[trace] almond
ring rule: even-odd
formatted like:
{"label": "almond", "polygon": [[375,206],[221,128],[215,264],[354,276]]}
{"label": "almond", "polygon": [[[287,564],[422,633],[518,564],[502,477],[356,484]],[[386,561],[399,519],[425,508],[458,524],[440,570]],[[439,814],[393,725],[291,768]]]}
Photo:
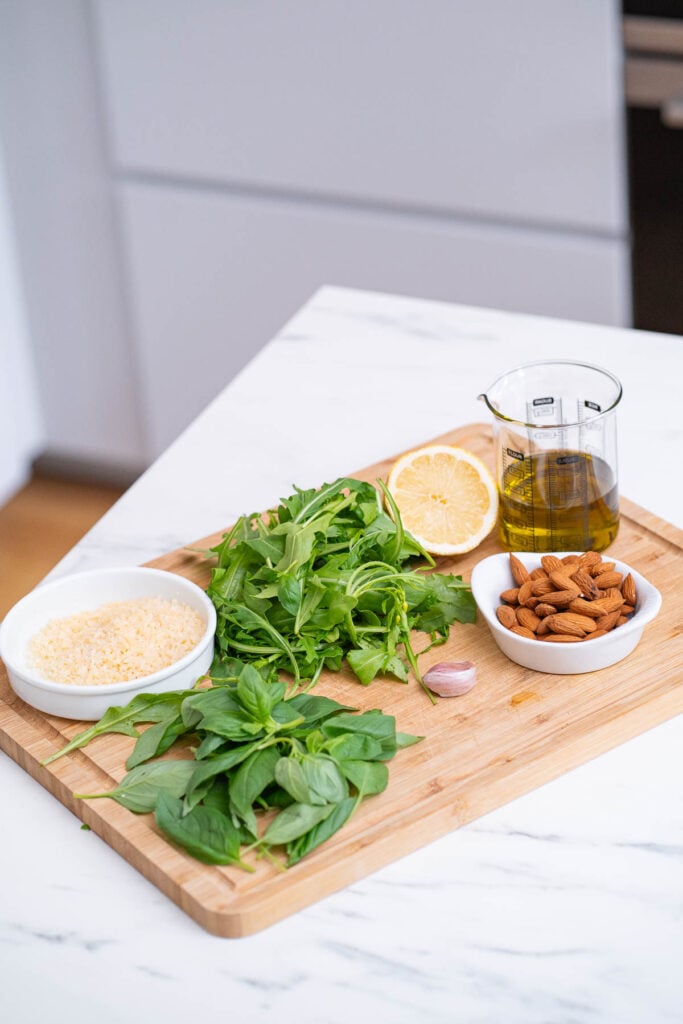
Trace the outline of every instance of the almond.
{"label": "almond", "polygon": [[600,631],[606,632],[614,628],[620,615],[618,610],[609,613],[596,620],[597,629]]}
{"label": "almond", "polygon": [[565,612],[549,617],[549,626],[552,632],[583,637],[586,633],[595,631],[597,627],[594,619],[585,616],[570,612]]}
{"label": "almond", "polygon": [[552,633],[574,636],[581,638],[586,635],[586,631],[570,622],[564,623],[561,619],[560,614],[548,617],[547,622],[549,629]]}
{"label": "almond", "polygon": [[623,604],[623,598],[614,596],[607,596],[594,602],[595,606],[599,608],[605,615],[621,608]]}
{"label": "almond", "polygon": [[534,596],[542,596],[555,590],[556,589],[552,582],[546,577],[542,579],[537,579],[532,582],[531,589]]}
{"label": "almond", "polygon": [[596,577],[605,573],[613,571],[616,569],[616,563],[614,562],[602,561],[595,564],[591,569],[591,574]]}
{"label": "almond", "polygon": [[509,559],[511,572],[514,580],[519,587],[529,579],[529,573],[521,561],[514,555],[510,552]]}
{"label": "almond", "polygon": [[511,628],[511,632],[515,633],[516,635],[524,637],[528,639],[535,639],[535,634],[531,630],[524,626],[516,625]]}
{"label": "almond", "polygon": [[575,587],[569,590],[554,591],[544,595],[544,603],[549,603],[555,606],[560,606],[567,605],[578,596],[578,591]]}
{"label": "almond", "polygon": [[582,595],[588,599],[593,599],[600,596],[600,589],[594,579],[584,570],[579,570],[571,576],[572,582],[578,587]]}
{"label": "almond", "polygon": [[606,590],[615,587],[620,587],[623,578],[622,574],[616,571],[610,571],[608,572],[600,573],[596,578],[596,583],[601,590]]}
{"label": "almond", "polygon": [[598,629],[591,633],[587,634],[584,638],[586,641],[599,638],[599,637],[607,635],[607,630],[602,629]]}
{"label": "almond", "polygon": [[563,565],[562,561],[555,556],[551,555],[546,555],[541,558],[541,564],[547,575],[555,571],[562,571]]}
{"label": "almond", "polygon": [[558,557],[554,555],[540,555],[540,566],[527,569],[521,560],[510,552],[509,561],[514,585],[500,593],[501,603],[496,610],[497,619],[508,629],[520,637],[547,642],[572,643],[607,635],[610,630],[626,623],[635,612],[637,596],[635,582],[631,573],[625,576],[617,570],[615,562],[604,561],[598,552],[588,551],[581,554]]}
{"label": "almond", "polygon": [[509,629],[518,624],[515,612],[509,605],[501,605],[496,610],[496,614],[498,619],[502,625]]}
{"label": "almond", "polygon": [[637,595],[635,582],[631,573],[629,573],[623,580],[621,587],[622,594],[627,604],[635,606],[637,603]]}
{"label": "almond", "polygon": [[553,583],[556,590],[563,590],[576,589],[577,595],[578,597],[579,590],[569,577],[567,571],[554,571],[549,574],[550,581]]}
{"label": "almond", "polygon": [[519,625],[523,626],[534,632],[535,632],[541,621],[537,614],[528,607],[521,607],[516,610],[516,615]]}
{"label": "almond", "polygon": [[589,601],[579,597],[570,602],[568,606],[569,611],[596,619],[604,615],[604,611],[600,608],[596,607],[597,602]]}

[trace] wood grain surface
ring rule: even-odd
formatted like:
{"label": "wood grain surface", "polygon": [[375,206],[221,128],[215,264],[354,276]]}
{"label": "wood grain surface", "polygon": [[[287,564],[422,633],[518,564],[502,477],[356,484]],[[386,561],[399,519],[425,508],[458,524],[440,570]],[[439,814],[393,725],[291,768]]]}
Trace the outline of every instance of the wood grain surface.
{"label": "wood grain surface", "polygon": [[[261,860],[252,875],[233,867],[204,866],[168,844],[156,830],[151,815],[137,816],[110,800],[87,802],[74,799],[73,793],[109,790],[123,777],[133,739],[122,736],[104,736],[45,768],[39,763],[84,728],[84,724],[48,716],[27,706],[11,692],[4,669],[0,664],[0,747],[209,932],[229,938],[256,932],[662,722],[683,710],[683,597],[679,584],[683,532],[622,498],[620,532],[609,551],[644,574],[663,594],[662,609],[631,656],[613,667],[582,675],[563,676],[539,674],[510,662],[498,649],[481,617],[474,625],[454,625],[447,645],[426,654],[421,667],[443,660],[472,660],[477,666],[478,684],[467,696],[431,703],[413,679],[408,685],[381,679],[364,688],[345,672],[324,674],[315,690],[361,709],[377,707],[396,716],[398,729],[426,737],[421,743],[400,752],[390,764],[390,784],[384,793],[367,799],[344,829],[297,865],[284,872]],[[180,549],[150,563],[207,584],[211,566],[195,553]],[[434,440],[464,446],[492,464],[492,443],[488,427],[471,425]],[[494,535],[470,555],[439,560],[438,570],[469,576],[476,561],[501,549]],[[371,481],[387,475],[393,457],[353,475]],[[203,549],[222,537],[222,529],[211,537],[190,544]]]}

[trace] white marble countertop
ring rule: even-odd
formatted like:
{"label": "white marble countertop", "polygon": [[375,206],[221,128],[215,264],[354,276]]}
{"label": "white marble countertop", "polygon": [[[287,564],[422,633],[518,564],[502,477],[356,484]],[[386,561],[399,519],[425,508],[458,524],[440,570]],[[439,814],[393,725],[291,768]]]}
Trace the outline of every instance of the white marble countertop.
{"label": "white marble countertop", "polygon": [[[241,940],[217,939],[202,930],[6,756],[0,756],[4,840],[0,844],[0,1003],[2,1019],[15,1024],[68,1020],[73,1024],[200,1020],[336,1022],[541,1024],[681,1022],[683,1015],[683,808],[681,780],[682,719],[669,722],[257,935]],[[313,298],[57,567],[54,574],[113,564],[136,564],[219,529],[243,512],[266,507],[292,485],[315,485],[466,423],[487,418],[477,397],[499,373],[521,362],[548,357],[583,359],[610,368],[625,385],[619,416],[621,493],[683,527],[682,432],[678,411],[683,370],[683,339],[326,287]]]}

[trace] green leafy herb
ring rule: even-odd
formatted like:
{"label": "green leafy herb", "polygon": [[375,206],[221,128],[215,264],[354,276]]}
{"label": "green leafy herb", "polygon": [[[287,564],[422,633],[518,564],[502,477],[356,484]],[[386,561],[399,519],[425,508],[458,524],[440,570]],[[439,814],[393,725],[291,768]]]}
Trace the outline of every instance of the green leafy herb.
{"label": "green leafy herb", "polygon": [[[89,739],[124,723],[151,724],[146,731],[131,730],[138,739],[127,763],[134,766],[116,787],[107,793],[74,794],[83,799],[111,798],[135,813],[154,813],[157,826],[170,841],[204,863],[245,865],[241,855],[245,846],[272,858],[274,849],[283,849],[291,866],[341,828],[364,798],[384,791],[388,781],[387,762],[402,748],[420,739],[397,731],[394,718],[375,709],[360,714],[328,697],[300,693],[286,699],[284,684],[272,684],[252,665],[244,665],[234,680],[203,690],[183,691],[161,704],[136,698],[125,708],[116,708],[88,731]],[[182,736],[198,742],[193,757],[155,759]],[[51,759],[74,748],[74,741]],[[82,733],[77,745],[86,743]]]}
{"label": "green leafy herb", "polygon": [[72,739],[67,745],[51,756],[43,760],[41,764],[46,765],[72,751],[83,747],[97,736],[112,733],[117,733],[136,737],[140,735],[135,726],[142,723],[152,723],[167,722],[174,717],[181,706],[185,696],[196,691],[174,691],[161,694],[140,694],[131,700],[128,705],[111,707],[97,723]]}
{"label": "green leafy herb", "polygon": [[461,577],[427,572],[411,567],[416,558],[433,566],[433,560],[403,528],[400,514],[387,489],[380,483],[392,514],[384,512],[380,493],[371,484],[343,477],[317,490],[297,490],[264,517],[254,514],[242,517],[212,552],[217,562],[207,591],[217,610],[216,656],[210,673],[215,682],[234,671],[235,662],[254,664],[272,682],[284,671],[294,677],[294,688],[314,685],[323,668],[338,670],[344,658],[360,682],[367,685],[380,674],[388,674],[406,683],[410,667],[421,682],[411,631],[420,630],[430,635],[429,647],[444,642],[453,621],[474,622],[476,611],[471,592]]}
{"label": "green leafy herb", "polygon": [[83,795],[75,792],[74,797],[91,799],[108,797],[114,799],[128,809],[136,813],[143,813],[153,811],[159,794],[163,792],[176,797],[183,797],[195,766],[191,760],[167,760],[141,765],[129,772],[115,789],[107,792]]}

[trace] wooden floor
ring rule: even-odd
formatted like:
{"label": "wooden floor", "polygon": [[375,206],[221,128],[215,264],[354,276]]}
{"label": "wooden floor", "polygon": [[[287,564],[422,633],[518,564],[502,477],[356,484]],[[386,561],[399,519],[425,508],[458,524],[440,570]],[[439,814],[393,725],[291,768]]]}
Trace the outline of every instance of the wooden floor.
{"label": "wooden floor", "polygon": [[121,489],[105,485],[82,483],[45,477],[35,477],[0,510],[0,620],[11,606],[36,585],[110,507],[122,493]]}

